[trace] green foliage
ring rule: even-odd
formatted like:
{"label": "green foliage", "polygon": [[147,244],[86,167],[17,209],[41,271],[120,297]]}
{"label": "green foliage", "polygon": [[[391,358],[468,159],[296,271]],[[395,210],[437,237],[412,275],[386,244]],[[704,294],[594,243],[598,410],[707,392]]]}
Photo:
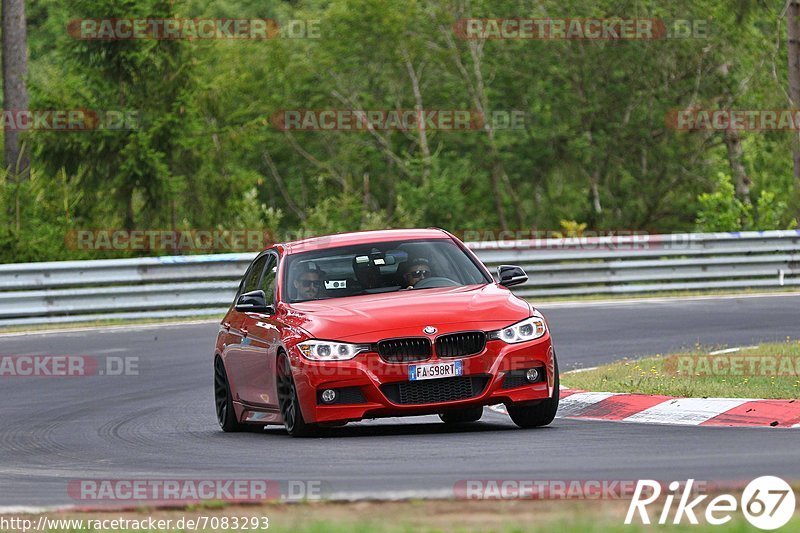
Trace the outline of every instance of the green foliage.
{"label": "green foliage", "polygon": [[787,202],[777,200],[775,192],[763,190],[759,196],[755,209],[755,220],[752,229],[757,230],[765,230],[780,229],[784,227],[783,221],[786,217],[787,209]]}
{"label": "green foliage", "polygon": [[[5,185],[0,193],[0,258],[9,261],[111,256],[68,249],[64,235],[77,228],[197,229],[264,229],[279,235],[391,227],[438,226],[451,230],[554,230],[569,234],[587,230],[716,231],[789,228],[800,207],[792,174],[791,134],[784,132],[742,133],[743,164],[752,182],[752,207],[736,195],[728,177],[732,172],[722,132],[685,132],[668,129],[664,119],[671,110],[693,106],[708,108],[776,109],[785,107],[786,64],[785,30],[772,7],[755,3],[732,7],[724,0],[600,0],[591,4],[574,0],[543,0],[531,11],[515,0],[421,1],[350,0],[264,3],[254,0],[39,0],[28,3],[31,107],[35,109],[80,109],[133,112],[138,120],[131,128],[77,132],[37,131],[25,136],[33,151],[33,178],[29,184]],[[645,41],[465,40],[453,35],[453,24],[461,18],[573,17],[709,19],[710,37]],[[220,41],[86,41],[73,39],[66,31],[68,21],[83,17],[274,18],[284,27],[290,20],[317,20],[321,38]],[[419,105],[428,110],[486,110],[490,125],[493,113],[523,112],[524,120],[519,129],[481,128],[470,131],[280,131],[269,118],[281,109],[412,109]]]}
{"label": "green foliage", "polygon": [[697,230],[705,232],[733,231],[745,229],[750,225],[751,215],[751,209],[736,197],[734,187],[730,176],[720,173],[718,177],[717,189],[713,192],[701,194],[698,199],[700,206],[697,219]]}
{"label": "green foliage", "polygon": [[587,227],[587,224],[578,222],[573,220],[561,220],[560,225],[563,231],[563,234],[567,237],[578,237],[582,236]]}
{"label": "green foliage", "polygon": [[790,228],[796,226],[796,221],[786,222],[789,217],[787,202],[779,200],[774,192],[763,190],[759,194],[755,207],[743,202],[737,197],[730,176],[719,173],[717,187],[714,192],[701,194],[698,199],[699,207],[696,227],[697,231],[710,232],[750,230],[757,230],[761,231]]}

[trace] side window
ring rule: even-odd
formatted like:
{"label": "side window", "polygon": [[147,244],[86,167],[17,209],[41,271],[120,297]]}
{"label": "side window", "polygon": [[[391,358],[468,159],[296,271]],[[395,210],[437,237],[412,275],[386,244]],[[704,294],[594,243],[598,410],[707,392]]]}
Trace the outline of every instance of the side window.
{"label": "side window", "polygon": [[257,258],[251,266],[243,283],[240,294],[252,291],[258,289],[258,284],[267,261],[271,256],[267,254]]}
{"label": "side window", "polygon": [[266,296],[266,304],[274,304],[275,298],[275,285],[277,277],[277,259],[274,255],[269,254],[263,278],[262,278],[260,287],[264,292]]}

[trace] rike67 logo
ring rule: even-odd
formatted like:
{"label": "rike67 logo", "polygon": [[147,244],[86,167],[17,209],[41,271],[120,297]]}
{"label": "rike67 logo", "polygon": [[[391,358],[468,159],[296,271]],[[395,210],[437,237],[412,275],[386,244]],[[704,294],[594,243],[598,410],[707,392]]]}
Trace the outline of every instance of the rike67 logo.
{"label": "rike67 logo", "polygon": [[[693,525],[699,524],[698,515],[703,517],[706,523],[713,525],[722,525],[731,521],[734,513],[741,511],[752,526],[764,530],[775,530],[787,524],[794,514],[796,502],[794,493],[790,485],[782,479],[772,476],[763,476],[753,480],[744,488],[739,501],[735,496],[728,494],[721,494],[708,501],[704,501],[710,496],[693,494],[694,479],[690,479],[682,486],[677,480],[670,483],[661,508],[662,484],[652,480],[638,480],[624,523],[628,525],[639,521],[643,524],[651,524],[650,510],[656,511],[653,520],[662,525],[670,522],[675,525],[687,522]],[[672,511],[675,500],[679,501]]]}

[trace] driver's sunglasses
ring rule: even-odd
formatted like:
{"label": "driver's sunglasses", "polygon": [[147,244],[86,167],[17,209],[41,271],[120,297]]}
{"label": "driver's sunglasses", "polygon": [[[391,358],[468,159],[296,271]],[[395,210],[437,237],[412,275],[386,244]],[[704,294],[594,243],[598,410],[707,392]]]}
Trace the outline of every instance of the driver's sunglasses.
{"label": "driver's sunglasses", "polygon": [[428,277],[432,274],[430,270],[417,270],[409,273],[412,278],[421,278],[423,279]]}
{"label": "driver's sunglasses", "polygon": [[316,288],[320,288],[322,282],[318,280],[300,280],[300,282],[304,288],[308,288],[313,285]]}

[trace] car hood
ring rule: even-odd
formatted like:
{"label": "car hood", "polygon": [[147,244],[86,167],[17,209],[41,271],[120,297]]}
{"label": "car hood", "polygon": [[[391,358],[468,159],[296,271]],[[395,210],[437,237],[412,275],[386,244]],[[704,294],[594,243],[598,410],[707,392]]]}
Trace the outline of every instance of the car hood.
{"label": "car hood", "polygon": [[442,333],[472,329],[493,329],[502,327],[530,316],[531,308],[525,301],[515,296],[507,289],[494,284],[479,286],[437,288],[339,298],[286,305],[286,323],[302,328],[316,338],[349,340],[355,342],[373,342],[382,338],[411,335],[420,336],[425,326],[434,326]]}

